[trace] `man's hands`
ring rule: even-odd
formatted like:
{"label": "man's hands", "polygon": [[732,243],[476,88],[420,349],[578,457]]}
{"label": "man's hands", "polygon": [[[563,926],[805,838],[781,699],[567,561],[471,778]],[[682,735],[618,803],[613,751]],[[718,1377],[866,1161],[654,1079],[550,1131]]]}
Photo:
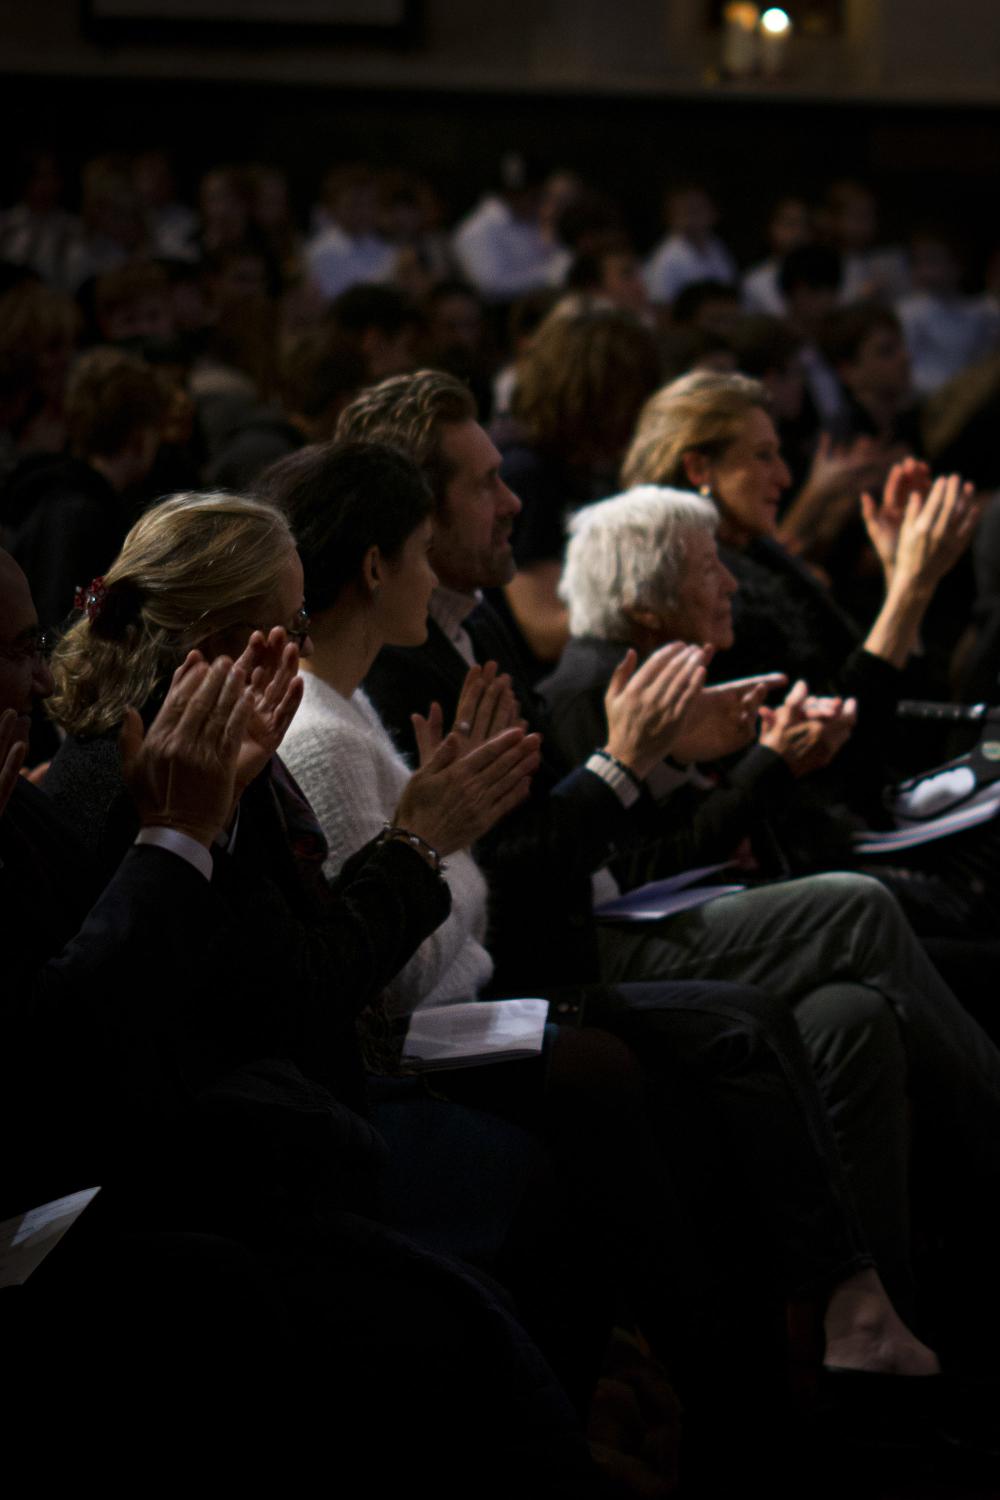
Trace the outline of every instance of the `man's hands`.
{"label": "man's hands", "polygon": [[13,708],[9,708],[0,713],[0,815],[1,817],[17,784],[18,776],[26,754],[27,744],[21,735],[15,732],[19,717]]}
{"label": "man's hands", "polygon": [[[498,674],[497,663],[490,661],[483,665],[474,665],[467,673],[456,710],[452,733],[458,737],[458,754],[467,754],[508,728],[524,725],[509,674]],[[418,714],[411,715],[421,768],[427,764],[441,745],[443,737],[443,715],[439,703],[433,702],[426,717]]]}
{"label": "man's hands", "polygon": [[740,679],[706,688],[691,702],[671,752],[675,759],[685,764],[719,759],[742,749],[756,737],[758,712],[767,696],[776,689],[787,685],[787,678],[778,672],[757,677]]}
{"label": "man's hands", "polygon": [[209,849],[228,819],[234,802],[238,760],[254,707],[253,695],[241,671],[223,656],[208,666],[197,652],[192,652],[174,675],[166,700],[147,732],[136,709],[128,708],[119,738],[124,778],[145,827],[167,827],[179,830]]}
{"label": "man's hands", "polygon": [[796,682],[784,701],[776,710],[762,705],[758,711],[761,725],[759,743],[781,756],[797,778],[827,766],[846,742],[856,724],[857,706],[855,699],[810,697],[805,681]]}
{"label": "man's hands", "polygon": [[636,651],[630,649],[613,674],[604,700],[608,726],[607,753],[627,767],[640,780],[644,780],[655,766],[672,750],[684,724],[686,713],[704,686],[706,653],[703,649],[674,642],[657,650],[639,667]]}
{"label": "man's hands", "polygon": [[393,823],[420,837],[442,856],[471,845],[527,796],[531,777],[538,766],[540,741],[538,735],[526,735],[520,726],[505,730],[466,754],[462,735],[450,733],[425,764],[410,777],[393,818]]}

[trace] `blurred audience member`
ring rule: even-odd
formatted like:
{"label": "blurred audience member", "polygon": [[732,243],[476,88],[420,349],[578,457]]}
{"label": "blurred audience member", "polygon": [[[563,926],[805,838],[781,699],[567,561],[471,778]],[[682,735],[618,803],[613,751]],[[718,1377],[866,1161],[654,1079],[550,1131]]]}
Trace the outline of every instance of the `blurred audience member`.
{"label": "blurred audience member", "polygon": [[749,312],[782,316],[787,311],[779,280],[782,261],[786,255],[812,240],[812,227],[809,206],[798,197],[785,197],[778,200],[768,221],[767,234],[770,252],[767,258],[748,270],[742,278],[743,303]]}
{"label": "blurred audience member", "polygon": [[150,241],[144,205],[133,183],[128,160],[114,156],[104,156],[88,162],[83,171],[82,234],[70,247],[65,260],[65,285],[75,293],[89,280],[149,251]]}
{"label": "blurred audience member", "polygon": [[740,315],[740,298],[735,287],[714,279],[690,281],[678,295],[671,308],[672,325],[681,328],[689,328],[730,339]]}
{"label": "blurred audience member", "polygon": [[694,184],[669,190],[665,202],[665,215],[668,232],[645,265],[645,279],[651,300],[658,304],[673,304],[680,292],[691,282],[709,280],[735,284],[737,277],[736,266],[728,249],[713,232],[718,221],[717,206],[703,187]]}
{"label": "blurred audience member", "polygon": [[60,287],[65,284],[65,261],[70,247],[79,239],[80,221],[61,206],[64,182],[55,153],[43,148],[33,148],[24,153],[20,173],[20,197],[14,205],[0,213],[0,260],[31,269],[52,286]]}
{"label": "blurred audience member", "polygon": [[847,179],[833,183],[828,190],[819,218],[828,240],[844,257],[843,298],[844,302],[873,299],[889,301],[904,294],[908,287],[908,272],[905,258],[900,249],[878,245],[878,209],[874,192],[859,182]]}
{"label": "blurred audience member", "polygon": [[26,281],[0,297],[0,357],[16,361],[26,377],[20,398],[11,411],[11,440],[17,453],[58,452],[66,442],[66,424],[64,407],[66,383],[80,325],[79,311],[68,296],[34,281]]}
{"label": "blurred audience member", "polygon": [[427,182],[409,173],[394,171],[382,174],[379,183],[379,229],[387,243],[396,248],[392,281],[411,298],[418,300],[427,294],[437,281],[456,275],[456,265],[447,233],[441,227],[443,212],[439,198]]}
{"label": "blurred audience member", "polygon": [[199,187],[200,235],[202,252],[209,257],[244,242],[250,229],[250,197],[248,183],[240,170],[234,167],[217,167],[204,174]]}
{"label": "blurred audience member", "polygon": [[154,262],[135,261],[127,264],[98,278],[94,295],[95,318],[102,341],[109,343],[128,343],[132,341],[154,341],[163,343],[173,338],[175,332],[169,279],[163,268]]}
{"label": "blurred audience member", "polygon": [[75,592],[100,574],[114,559],[132,520],[127,493],[147,478],[155,458],[168,405],[164,387],[154,371],[134,356],[111,348],[98,348],[82,356],[73,370],[65,399],[70,451],[56,455],[47,454],[25,459],[10,477],[0,500],[0,509],[11,552],[27,576],[43,627],[57,626],[73,608]]}
{"label": "blurred audience member", "polygon": [[614,489],[619,467],[641,406],[661,378],[654,336],[630,315],[607,309],[562,316],[556,308],[518,364],[510,415],[495,422],[492,434],[502,456],[502,478],[523,504],[512,535],[517,574],[504,588],[506,603],[537,665],[556,661],[567,639],[566,614],[556,595],[568,514]]}
{"label": "blurred audience member", "polygon": [[162,149],[152,149],[139,153],[132,162],[132,181],[144,207],[153,253],[159,257],[189,261],[197,259],[198,216],[194,209],[178,201],[173,168],[169,151]]}
{"label": "blurred audience member", "polygon": [[249,187],[251,223],[254,233],[279,273],[283,283],[291,280],[300,274],[302,267],[302,245],[292,212],[286,174],[274,166],[255,164],[249,168],[246,175]]}
{"label": "blurred audience member", "polygon": [[337,167],[327,174],[323,186],[322,198],[324,227],[306,246],[306,257],[310,276],[328,301],[359,283],[380,282],[391,278],[395,263],[395,250],[378,231],[378,189],[375,174],[364,163]]}
{"label": "blurred audience member", "polygon": [[206,258],[204,282],[212,307],[221,314],[245,302],[263,298],[275,299],[281,290],[281,276],[277,266],[263,246],[252,240],[245,240],[225,247]]}
{"label": "blurred audience member", "polygon": [[554,226],[558,212],[565,203],[570,181],[561,174],[545,183],[540,173],[522,157],[512,152],[502,159],[496,191],[487,195],[454,231],[453,249],[464,273],[485,299],[494,302],[507,302],[541,288],[558,285],[568,265],[568,254],[557,241]]}
{"label": "blurred audience member", "polygon": [[1000,338],[1000,311],[985,297],[962,296],[962,259],[954,237],[946,231],[927,228],[916,233],[910,240],[910,268],[912,291],[897,301],[896,310],[903,330],[911,362],[913,386],[920,396],[931,394],[973,364],[993,352]]}
{"label": "blurred audience member", "polygon": [[351,344],[364,360],[366,382],[373,383],[392,375],[407,373],[415,367],[415,347],[419,324],[418,314],[403,293],[393,287],[357,285],[343,292],[333,301],[328,312],[329,325],[347,342]]}
{"label": "blurred audience member", "polygon": [[507,316],[507,347],[511,360],[500,369],[494,380],[492,406],[495,417],[508,413],[516,381],[516,363],[529,349],[540,328],[550,314],[563,300],[556,291],[547,289],[518,298],[510,307]]}
{"label": "blurred audience member", "polygon": [[473,390],[480,411],[489,412],[492,405],[492,378],[496,362],[494,345],[480,298],[469,284],[460,280],[445,280],[432,287],[422,305],[423,323],[420,360],[421,366],[442,369],[464,381]]}
{"label": "blurred audience member", "polygon": [[834,436],[842,440],[859,435],[868,435],[887,445],[902,444],[907,452],[920,451],[921,441],[910,376],[910,363],[899,319],[891,309],[870,301],[839,308],[827,318],[820,336],[824,354],[839,378],[846,398],[838,421],[830,426]]}
{"label": "blurred audience member", "polygon": [[784,298],[790,323],[802,341],[801,360],[809,395],[823,426],[831,425],[840,418],[843,406],[843,392],[835,373],[821,351],[819,342],[821,330],[837,303],[843,276],[843,266],[839,254],[829,246],[805,245],[787,254],[779,272],[779,287]]}
{"label": "blurred audience member", "polygon": [[351,341],[329,328],[321,327],[299,335],[288,342],[279,359],[279,386],[283,407],[307,442],[324,442],[331,439],[340,412],[364,385],[366,373],[364,359]]}
{"label": "blurred audience member", "polygon": [[587,250],[577,254],[568,269],[564,285],[568,292],[575,292],[645,320],[650,317],[650,304],[639,261],[627,237],[611,233],[601,237]]}

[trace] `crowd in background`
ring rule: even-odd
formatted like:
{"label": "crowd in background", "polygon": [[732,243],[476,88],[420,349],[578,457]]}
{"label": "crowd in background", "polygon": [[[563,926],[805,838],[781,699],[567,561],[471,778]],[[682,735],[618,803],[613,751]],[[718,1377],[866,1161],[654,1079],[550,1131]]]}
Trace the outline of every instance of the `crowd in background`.
{"label": "crowd in background", "polygon": [[[962,227],[914,218],[905,243],[882,243],[876,192],[859,182],[818,183],[815,200],[775,197],[759,262],[738,268],[725,243],[726,208],[697,183],[677,183],[664,194],[665,238],[639,253],[620,205],[570,170],[543,174],[516,154],[504,159],[490,191],[460,223],[448,225],[436,187],[413,174],[350,163],[331,169],[306,217],[295,214],[282,170],[256,163],[212,167],[199,180],[196,203],[180,201],[167,151],[95,158],[67,185],[51,152],[27,153],[20,198],[0,214],[0,472],[5,483],[0,522],[10,537],[40,496],[66,490],[104,504],[98,528],[121,528],[150,498],[193,484],[245,486],[274,458],[331,435],[339,411],[364,385],[419,366],[445,369],[467,383],[522,479],[521,442],[559,467],[563,510],[610,492],[643,398],[664,381],[692,370],[738,370],[765,381],[798,497],[781,521],[783,542],[826,574],[846,609],[862,617],[872,607],[870,567],[857,538],[856,499],[905,452],[964,474],[984,490],[1000,481],[989,433],[1000,325],[997,259],[971,266]],[[551,590],[531,583],[561,551],[561,516],[552,538],[537,537],[526,519],[518,551],[523,573],[513,605],[542,661],[554,660]],[[104,537],[77,557],[64,534],[66,578],[77,584],[99,570]],[[980,601],[994,588],[990,526],[985,527]],[[40,600],[48,624],[65,614],[68,584],[58,580],[55,601]],[[99,416],[101,391],[119,413],[110,425]]]}

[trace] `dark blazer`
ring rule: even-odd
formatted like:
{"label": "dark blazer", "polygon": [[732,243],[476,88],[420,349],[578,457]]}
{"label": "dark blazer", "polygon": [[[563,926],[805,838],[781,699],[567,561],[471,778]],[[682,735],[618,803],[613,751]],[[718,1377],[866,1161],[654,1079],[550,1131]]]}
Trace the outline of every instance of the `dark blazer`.
{"label": "dark blazer", "polygon": [[[369,844],[348,861],[337,880],[328,884],[318,870],[310,881],[293,855],[271,776],[265,772],[243,795],[233,852],[216,854],[214,885],[232,910],[237,932],[218,941],[219,997],[210,1014],[187,1016],[213,1066],[237,1057],[288,1057],[307,1075],[356,1108],[363,1103],[363,1077],[356,1037],[355,1019],[449,912],[449,889],[418,854],[401,843]],[[111,868],[135,835],[135,813],[121,783],[117,746],[113,736],[65,741],[48,774],[45,784],[58,812],[94,851],[103,870]]]}
{"label": "dark blazer", "polygon": [[2,1197],[6,1206],[24,1207],[78,1187],[105,1181],[123,1138],[142,1129],[141,1119],[176,1111],[178,1098],[176,1070],[166,1064],[162,1044],[170,996],[188,994],[224,920],[224,906],[208,882],[181,859],[157,848],[132,848],[100,895],[89,877],[87,856],[63,826],[43,793],[21,780],[0,820],[0,900],[4,917],[0,1014],[3,1036],[0,1099],[5,1145]]}

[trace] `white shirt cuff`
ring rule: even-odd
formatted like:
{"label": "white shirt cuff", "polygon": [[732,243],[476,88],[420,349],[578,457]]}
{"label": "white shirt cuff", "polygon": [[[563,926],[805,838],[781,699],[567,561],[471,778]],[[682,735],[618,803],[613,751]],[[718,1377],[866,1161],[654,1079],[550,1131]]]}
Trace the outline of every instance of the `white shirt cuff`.
{"label": "white shirt cuff", "polygon": [[135,844],[158,847],[175,854],[193,867],[207,880],[211,880],[213,868],[211,854],[206,848],[195,839],[179,830],[166,827],[151,827],[141,829],[135,840]]}
{"label": "white shirt cuff", "polygon": [[639,798],[640,792],[633,779],[613,761],[607,757],[594,752],[585,763],[585,768],[597,776],[615,792],[625,809],[632,807]]}

